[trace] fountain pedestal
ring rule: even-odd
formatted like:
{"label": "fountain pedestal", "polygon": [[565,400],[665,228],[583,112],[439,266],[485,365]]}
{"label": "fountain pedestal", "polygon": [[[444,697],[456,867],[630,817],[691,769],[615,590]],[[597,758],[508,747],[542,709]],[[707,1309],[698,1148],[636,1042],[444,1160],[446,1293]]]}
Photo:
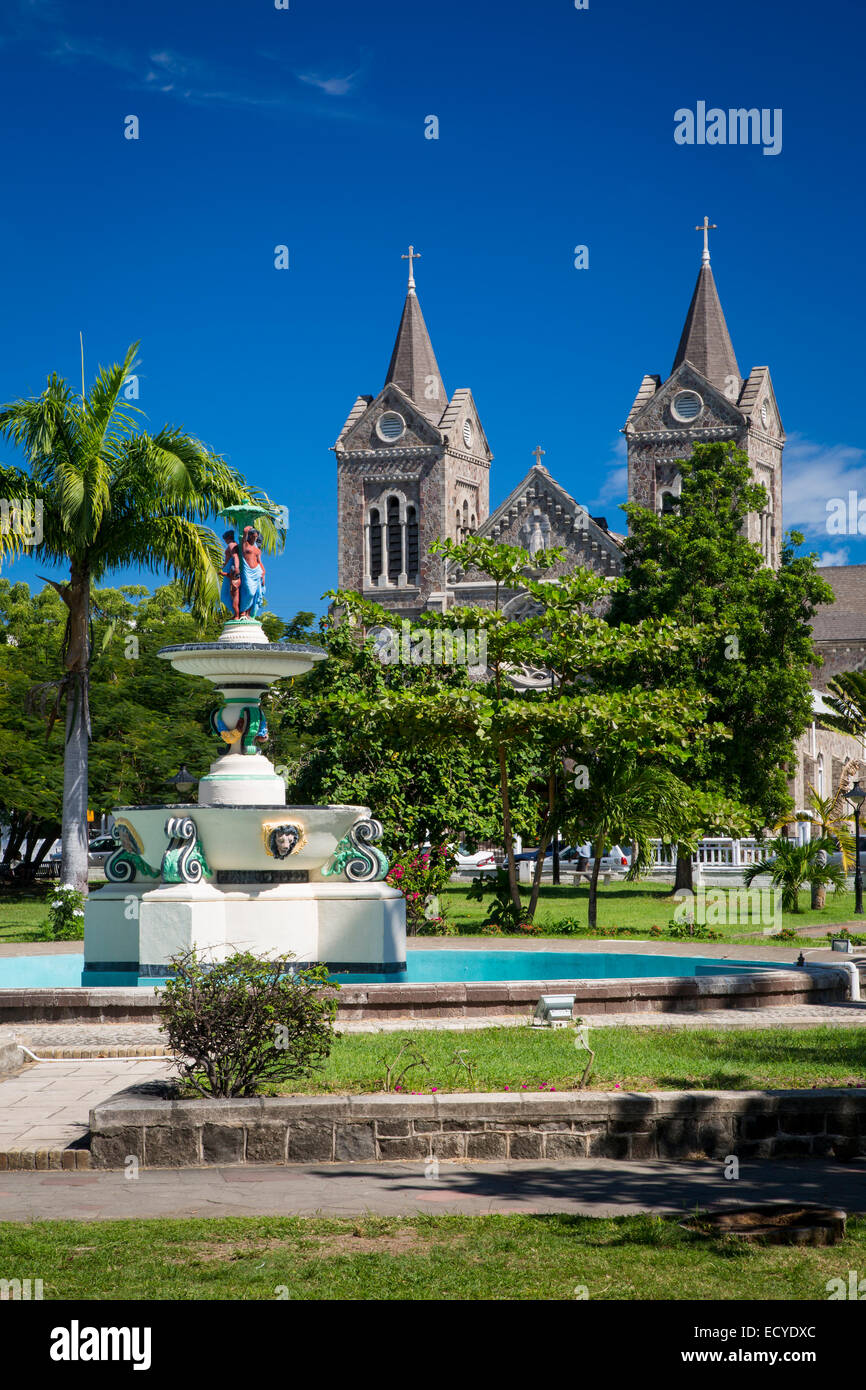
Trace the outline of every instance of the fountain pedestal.
{"label": "fountain pedestal", "polygon": [[211,717],[212,727],[227,747],[200,783],[198,805],[119,807],[114,814],[118,850],[106,864],[107,887],[92,894],[86,907],[84,984],[151,984],[168,976],[172,955],[195,948],[215,961],[243,949],[300,964],[325,963],[336,973],[393,978],[405,971],[405,904],[401,893],[383,882],[389,865],[375,844],[382,831],[366,806],[285,806],[285,784],[261,749],[268,735],[260,697],[276,679],[303,674],[327,654],[313,647],[270,643],[257,620],[241,619],[227,622],[218,642],[167,647],[158,654],[184,674],[204,675],[223,697]]}

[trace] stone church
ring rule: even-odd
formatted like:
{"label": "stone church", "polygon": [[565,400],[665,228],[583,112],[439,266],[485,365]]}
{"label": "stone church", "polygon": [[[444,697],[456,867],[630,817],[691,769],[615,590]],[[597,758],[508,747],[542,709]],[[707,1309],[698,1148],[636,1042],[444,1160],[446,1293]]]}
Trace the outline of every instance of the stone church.
{"label": "stone church", "polygon": [[[358,396],[334,446],[338,468],[339,586],[356,590],[409,620],[425,610],[445,611],[454,604],[492,602],[493,586],[483,574],[458,572],[440,556],[427,554],[431,542],[442,536],[459,541],[471,533],[523,546],[532,554],[551,545],[563,547],[565,570],[579,563],[607,576],[621,573],[623,536],[570,495],[542,464],[543,449],[535,448],[536,462],[511,494],[490,510],[490,473],[493,456],[471,389],[460,386],[449,398],[419,303],[414,274],[416,252],[410,246],[407,293],[385,381],[378,394]],[[711,266],[705,217],[701,265],[669,374],[644,374],[623,428],[627,444],[628,500],[665,512],[674,507],[681,485],[678,461],[690,454],[694,444],[730,439],[748,454],[755,480],[767,489],[766,510],[747,519],[748,533],[769,566],[779,566],[782,540],[782,464],[785,436],[768,366],[755,366],[744,376],[740,370]],[[859,742],[821,727],[822,693],[830,676],[866,662],[866,566],[821,569],[838,600],[815,617],[814,638],[825,662],[814,674],[814,724],[798,743],[798,767],[789,787],[799,810],[804,807],[809,784],[826,794],[837,785],[846,761],[864,757]],[[519,590],[510,596],[509,608],[517,615],[523,600]]]}

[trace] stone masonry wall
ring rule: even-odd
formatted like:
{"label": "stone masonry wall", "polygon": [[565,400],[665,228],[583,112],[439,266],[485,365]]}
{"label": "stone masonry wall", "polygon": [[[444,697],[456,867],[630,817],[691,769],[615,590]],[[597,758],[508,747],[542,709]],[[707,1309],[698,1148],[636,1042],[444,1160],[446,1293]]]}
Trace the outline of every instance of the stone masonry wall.
{"label": "stone masonry wall", "polygon": [[268,1098],[233,1101],[173,1100],[123,1093],[91,1112],[91,1154],[94,1167],[120,1168],[131,1155],[144,1167],[189,1167],[213,1165],[461,1160],[567,1159],[590,1157],[629,1160],[739,1157],[744,1159],[830,1157],[845,1161],[866,1156],[866,1093],[848,1090],[758,1092],[701,1091],[632,1093],[582,1092],[503,1094],[445,1094],[432,1097],[365,1096]]}

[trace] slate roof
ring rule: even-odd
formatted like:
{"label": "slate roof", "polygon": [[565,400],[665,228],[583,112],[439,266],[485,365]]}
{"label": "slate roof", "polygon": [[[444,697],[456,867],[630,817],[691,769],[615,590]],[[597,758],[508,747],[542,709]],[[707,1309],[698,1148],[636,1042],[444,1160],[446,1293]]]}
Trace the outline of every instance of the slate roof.
{"label": "slate roof", "polygon": [[816,641],[866,640],[866,565],[819,567],[818,573],[832,588],[836,596],[835,604],[820,608],[813,619],[812,630]]}
{"label": "slate roof", "polygon": [[[385,383],[395,383],[406,393],[425,417],[434,425],[438,424],[447,405],[447,396],[418,299],[414,290],[410,289],[407,295]],[[431,398],[425,393],[430,377],[435,377],[439,385],[438,397]]]}
{"label": "slate roof", "polygon": [[708,264],[702,263],[671,372],[671,376],[684,361],[689,361],[717,390],[724,391],[729,377],[734,376],[738,382],[742,380],[711,268]]}

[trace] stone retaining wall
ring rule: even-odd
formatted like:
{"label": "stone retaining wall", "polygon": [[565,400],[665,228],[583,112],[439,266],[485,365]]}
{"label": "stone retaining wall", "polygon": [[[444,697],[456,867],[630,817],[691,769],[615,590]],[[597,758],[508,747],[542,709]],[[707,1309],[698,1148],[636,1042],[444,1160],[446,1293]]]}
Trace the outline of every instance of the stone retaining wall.
{"label": "stone retaining wall", "polygon": [[[837,1003],[849,998],[850,980],[845,970],[817,964],[803,969],[756,970],[754,974],[644,979],[565,979],[497,982],[418,984],[347,984],[339,991],[338,1021],[360,1020],[502,1016],[531,1017],[541,994],[574,993],[577,1015],[634,1012],[691,1012],[724,1008],[756,1008]],[[124,988],[0,989],[0,1023],[47,1022],[159,1022],[162,1013],[156,989]]]}
{"label": "stone retaining wall", "polygon": [[17,1045],[12,1043],[0,1043],[0,1077],[19,1073],[30,1061]]}
{"label": "stone retaining wall", "polygon": [[444,1094],[431,1097],[373,1096],[268,1098],[228,1101],[166,1100],[124,1092],[91,1112],[91,1154],[96,1167],[120,1168],[131,1155],[146,1167],[189,1167],[211,1165],[454,1159],[477,1160],[603,1158],[624,1159],[748,1158],[833,1157],[846,1161],[866,1155],[866,1091],[844,1090],[754,1092],[580,1092],[509,1094]]}

